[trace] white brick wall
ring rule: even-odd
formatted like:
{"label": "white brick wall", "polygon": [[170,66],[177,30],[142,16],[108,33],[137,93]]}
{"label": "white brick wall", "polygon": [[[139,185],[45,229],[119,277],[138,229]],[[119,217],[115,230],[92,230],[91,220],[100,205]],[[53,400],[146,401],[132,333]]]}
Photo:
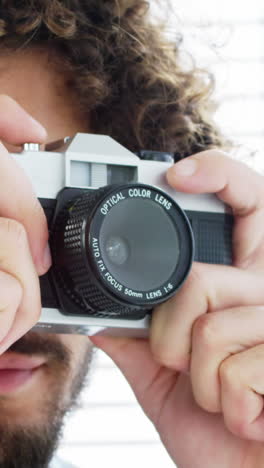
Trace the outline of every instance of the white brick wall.
{"label": "white brick wall", "polygon": [[[184,32],[184,47],[195,55],[199,64],[209,67],[216,76],[216,96],[221,104],[216,116],[217,121],[226,133],[251,151],[256,149],[258,165],[263,169],[264,139],[264,8],[262,0],[252,0],[245,2],[234,0],[172,0],[175,10],[175,15],[172,24],[168,25],[168,32],[172,37],[179,29]],[[157,434],[138,406],[131,390],[122,376],[109,360],[100,353],[100,358],[89,387],[85,392],[83,409],[74,414],[67,425],[59,453],[80,468],[103,468],[107,467],[130,468],[149,466],[153,468],[172,468],[174,465],[161,445]]]}
{"label": "white brick wall", "polygon": [[175,466],[160,443],[158,435],[149,421],[137,403],[132,391],[121,373],[104,354],[99,351],[90,383],[83,393],[81,409],[72,414],[65,428],[64,437],[59,453],[61,457],[73,463],[79,468],[103,468],[107,467],[124,468],[135,468],[135,466],[143,467],[149,460],[152,468],[171,468]]}

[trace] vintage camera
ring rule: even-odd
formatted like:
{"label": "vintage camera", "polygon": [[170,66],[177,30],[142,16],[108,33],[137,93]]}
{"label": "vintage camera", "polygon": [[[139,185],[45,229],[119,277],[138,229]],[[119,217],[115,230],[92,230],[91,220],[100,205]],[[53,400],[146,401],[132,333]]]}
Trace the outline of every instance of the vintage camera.
{"label": "vintage camera", "polygon": [[165,175],[167,170],[173,163],[164,153],[141,151],[139,156],[129,151],[108,136],[78,133],[74,138],[66,138],[59,149],[56,143],[47,146],[43,152],[37,144],[26,144],[22,153],[12,155],[25,170],[45,211],[48,221],[53,264],[49,272],[40,278],[42,302],[42,315],[34,330],[61,333],[78,333],[90,335],[104,333],[131,336],[147,336],[152,307],[173,296],[186,279],[194,259],[201,262],[224,264],[232,264],[232,227],[233,219],[226,207],[214,194],[193,195],[180,193],[168,187]]}

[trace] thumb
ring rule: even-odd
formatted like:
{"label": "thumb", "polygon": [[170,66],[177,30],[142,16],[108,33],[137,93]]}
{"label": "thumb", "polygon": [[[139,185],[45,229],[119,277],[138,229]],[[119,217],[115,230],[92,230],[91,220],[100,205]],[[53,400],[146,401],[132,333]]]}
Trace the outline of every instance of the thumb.
{"label": "thumb", "polygon": [[137,398],[140,398],[140,395],[145,392],[148,387],[153,380],[160,366],[153,360],[148,340],[140,338],[138,339],[134,338],[114,337],[96,335],[89,338],[94,345],[103,351],[113,360],[130,384],[135,393]]}
{"label": "thumb", "polygon": [[90,338],[93,343],[107,354],[117,365],[129,383],[139,403],[146,414],[157,428],[162,412],[169,393],[177,379],[178,373],[170,369],[164,367],[155,362],[152,356],[150,348],[149,341],[144,339],[121,338],[98,335]]}

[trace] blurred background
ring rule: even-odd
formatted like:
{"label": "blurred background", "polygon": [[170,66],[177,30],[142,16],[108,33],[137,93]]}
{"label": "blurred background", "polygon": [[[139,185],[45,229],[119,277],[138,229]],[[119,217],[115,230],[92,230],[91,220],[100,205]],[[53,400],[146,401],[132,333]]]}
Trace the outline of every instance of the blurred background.
{"label": "blurred background", "polygon": [[[180,33],[184,34],[182,48],[194,56],[198,65],[207,68],[214,74],[216,82],[215,97],[219,105],[216,115],[216,120],[225,133],[235,142],[238,148],[237,155],[259,170],[264,172],[264,6],[262,0],[252,0],[245,2],[234,0],[172,0],[174,14],[169,16],[167,33],[172,40]],[[90,377],[91,381],[83,393],[81,407],[68,418],[62,442],[58,451],[59,455],[80,468],[104,468],[108,466],[118,468],[131,468],[147,466],[154,468],[171,468],[175,467],[160,442],[156,432],[139,407],[127,383],[119,371],[107,357],[98,352]],[[160,1],[158,8],[154,0],[150,0],[152,15],[167,15],[163,8],[164,2]]]}

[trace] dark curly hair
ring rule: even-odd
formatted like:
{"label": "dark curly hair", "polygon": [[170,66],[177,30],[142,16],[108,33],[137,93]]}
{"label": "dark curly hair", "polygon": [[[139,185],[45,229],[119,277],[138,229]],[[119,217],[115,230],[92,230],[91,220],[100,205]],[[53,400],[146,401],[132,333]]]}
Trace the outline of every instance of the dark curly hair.
{"label": "dark curly hair", "polygon": [[76,94],[76,101],[82,111],[89,115],[93,126],[91,130],[95,133],[108,134],[133,151],[143,148],[174,152],[177,159],[211,147],[223,146],[224,142],[212,119],[213,111],[211,96],[213,85],[209,74],[193,66],[191,70],[184,70],[180,63],[180,36],[176,43],[169,43],[161,27],[150,21],[148,2],[140,0],[3,0],[0,3],[0,46],[15,49],[38,47],[48,48],[57,62],[61,73],[67,72],[71,78],[69,82]]}

